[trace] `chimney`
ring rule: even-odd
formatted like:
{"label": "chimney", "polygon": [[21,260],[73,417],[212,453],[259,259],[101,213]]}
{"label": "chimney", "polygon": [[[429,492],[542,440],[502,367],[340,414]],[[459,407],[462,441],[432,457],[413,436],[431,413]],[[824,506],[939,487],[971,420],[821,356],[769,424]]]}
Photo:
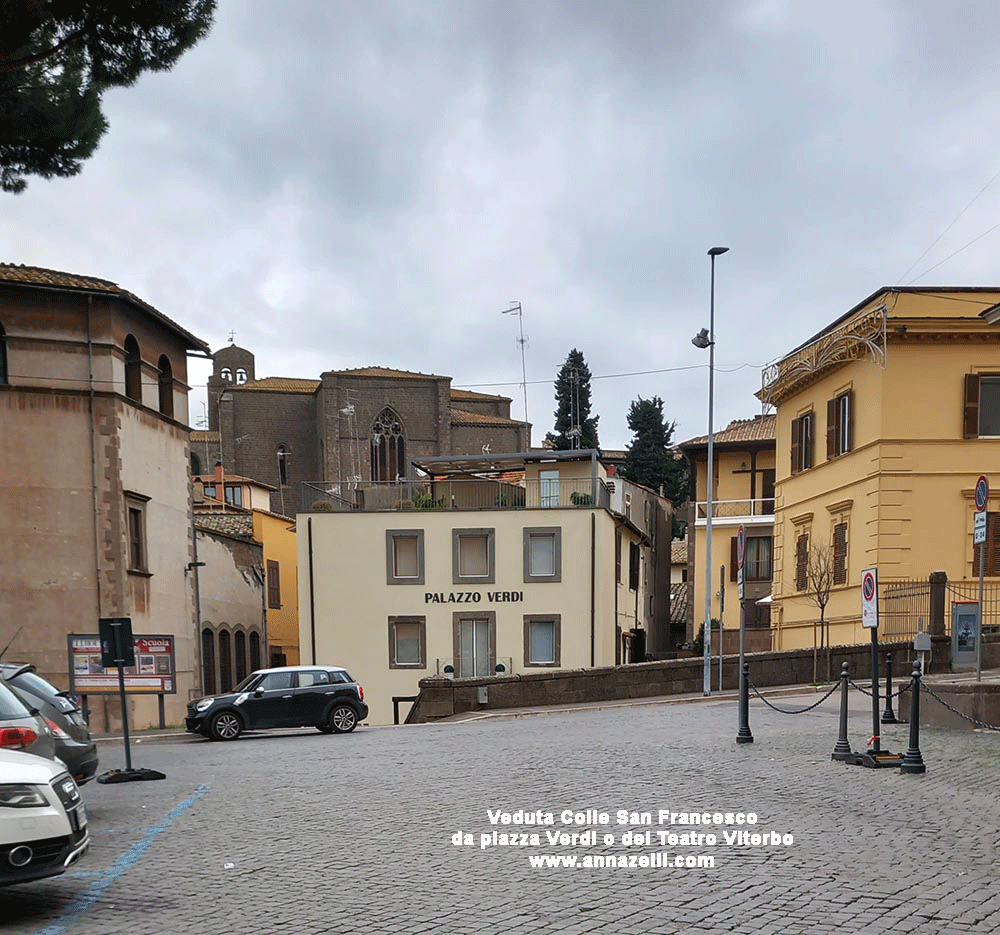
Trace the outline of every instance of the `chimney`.
{"label": "chimney", "polygon": [[215,480],[217,484],[223,484],[223,466],[221,461],[217,461],[215,465]]}

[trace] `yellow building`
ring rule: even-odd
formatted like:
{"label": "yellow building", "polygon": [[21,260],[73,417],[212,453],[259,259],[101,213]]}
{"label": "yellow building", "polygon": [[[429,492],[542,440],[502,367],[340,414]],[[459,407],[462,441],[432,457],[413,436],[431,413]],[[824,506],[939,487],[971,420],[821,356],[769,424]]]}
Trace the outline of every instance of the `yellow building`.
{"label": "yellow building", "polygon": [[[951,583],[977,576],[973,553],[973,488],[980,473],[1000,479],[1000,288],[881,288],[767,370],[759,399],[776,408],[777,483],[775,492],[773,609],[777,650],[812,647],[818,610],[810,596],[809,563],[825,552],[831,563],[832,581],[826,613],[832,645],[868,642],[861,625],[861,570],[877,566],[884,610],[886,598],[927,582],[929,574],[943,570]],[[996,514],[991,512],[986,575],[1000,576]],[[900,622],[898,635],[904,638],[927,621],[921,609]]]}
{"label": "yellow building", "polygon": [[393,697],[415,697],[420,679],[431,676],[469,678],[601,666],[644,659],[656,627],[669,631],[670,503],[653,492],[616,477],[595,451],[547,451],[516,455],[436,457],[413,463],[425,476],[393,484],[358,484],[347,503],[343,490],[297,518],[301,655],[304,663],[341,664],[364,685],[374,724],[393,723]]}
{"label": "yellow building", "polygon": [[296,665],[300,664],[298,610],[297,543],[294,522],[288,518],[255,507],[252,511],[254,539],[262,543],[266,580],[266,610],[267,636],[271,666]]}
{"label": "yellow building", "polygon": [[[737,577],[737,538],[739,527],[743,525],[747,541],[744,561],[745,605],[748,651],[765,651],[771,648],[769,603],[772,575],[772,541],[775,500],[775,416],[770,415],[735,421],[713,436],[712,526],[711,618],[722,621],[725,652],[737,651],[740,616]],[[687,440],[679,446],[691,465],[690,509],[688,519],[688,639],[697,635],[705,616],[707,505],[707,436]]]}

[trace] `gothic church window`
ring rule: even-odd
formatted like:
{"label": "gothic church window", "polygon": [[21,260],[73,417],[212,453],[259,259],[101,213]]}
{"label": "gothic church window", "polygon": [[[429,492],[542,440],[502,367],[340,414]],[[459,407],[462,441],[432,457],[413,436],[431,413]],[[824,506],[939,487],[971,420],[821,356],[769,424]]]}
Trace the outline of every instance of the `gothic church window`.
{"label": "gothic church window", "polygon": [[395,481],[406,476],[404,435],[400,419],[391,409],[385,408],[376,420],[371,431],[371,476],[373,481]]}

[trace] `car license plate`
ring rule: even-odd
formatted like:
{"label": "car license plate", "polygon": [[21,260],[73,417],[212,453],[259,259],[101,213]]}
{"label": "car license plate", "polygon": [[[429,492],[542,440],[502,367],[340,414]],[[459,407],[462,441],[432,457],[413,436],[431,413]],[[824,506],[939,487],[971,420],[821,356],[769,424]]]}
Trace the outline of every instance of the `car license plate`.
{"label": "car license plate", "polygon": [[77,808],[70,813],[71,823],[76,831],[81,831],[87,826],[88,820],[85,805],[81,803]]}

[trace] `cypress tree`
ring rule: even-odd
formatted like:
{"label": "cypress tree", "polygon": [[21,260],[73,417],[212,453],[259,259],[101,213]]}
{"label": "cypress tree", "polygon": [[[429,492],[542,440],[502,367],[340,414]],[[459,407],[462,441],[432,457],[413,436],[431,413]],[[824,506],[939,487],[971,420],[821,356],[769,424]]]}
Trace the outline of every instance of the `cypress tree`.
{"label": "cypress tree", "polygon": [[599,447],[597,424],[600,416],[591,416],[591,374],[582,353],[574,348],[569,353],[557,376],[555,383],[555,395],[557,406],[555,413],[554,431],[547,434],[546,439],[556,450],[595,449]]}
{"label": "cypress tree", "polygon": [[664,421],[662,399],[655,396],[647,401],[641,397],[632,402],[627,418],[627,423],[634,437],[626,449],[626,458],[620,474],[626,479],[657,491],[662,487],[664,495],[676,508],[686,502],[688,494],[688,463],[683,457],[677,458],[668,450],[676,423]]}

